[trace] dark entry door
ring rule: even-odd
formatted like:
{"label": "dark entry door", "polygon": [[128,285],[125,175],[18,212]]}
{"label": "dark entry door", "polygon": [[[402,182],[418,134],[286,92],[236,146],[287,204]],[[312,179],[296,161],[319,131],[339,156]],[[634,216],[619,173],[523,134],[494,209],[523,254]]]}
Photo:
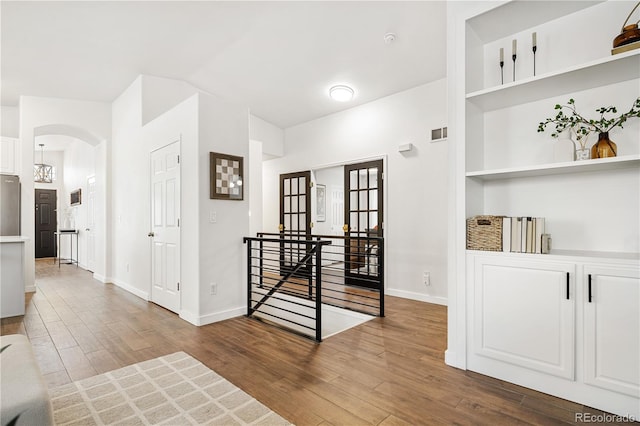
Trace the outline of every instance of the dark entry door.
{"label": "dark entry door", "polygon": [[346,239],[345,244],[345,284],[372,288],[376,288],[380,285],[377,279],[379,269],[377,253],[378,240],[371,237],[383,237],[383,160],[377,160],[344,166],[345,207],[345,223],[344,230]]}
{"label": "dark entry door", "polygon": [[[289,240],[309,240],[311,233],[311,206],[310,193],[311,175],[310,171],[299,172],[280,175],[280,221],[279,230],[283,241],[280,248],[280,263],[281,275],[289,272],[306,255],[307,245],[285,242]],[[295,274],[301,276],[310,276],[311,270],[311,261]]]}
{"label": "dark entry door", "polygon": [[56,190],[39,189],[35,189],[35,258],[56,257],[56,252],[55,233],[57,229],[57,199]]}

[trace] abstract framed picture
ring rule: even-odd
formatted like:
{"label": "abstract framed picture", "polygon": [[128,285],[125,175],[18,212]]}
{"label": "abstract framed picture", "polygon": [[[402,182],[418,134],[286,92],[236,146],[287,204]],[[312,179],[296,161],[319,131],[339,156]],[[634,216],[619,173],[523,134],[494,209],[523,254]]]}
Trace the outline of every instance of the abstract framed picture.
{"label": "abstract framed picture", "polygon": [[210,199],[239,200],[243,200],[243,157],[236,156],[213,152],[210,152]]}
{"label": "abstract framed picture", "polygon": [[322,222],[326,221],[326,186],[319,184],[316,187],[316,205],[317,221]]}

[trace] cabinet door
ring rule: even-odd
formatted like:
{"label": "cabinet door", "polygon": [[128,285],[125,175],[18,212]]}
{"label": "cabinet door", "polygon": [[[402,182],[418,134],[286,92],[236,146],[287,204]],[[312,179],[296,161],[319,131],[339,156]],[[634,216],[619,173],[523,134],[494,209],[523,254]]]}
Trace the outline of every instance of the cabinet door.
{"label": "cabinet door", "polygon": [[600,387],[636,397],[640,397],[640,270],[636,268],[628,269],[586,265],[585,270],[585,326],[584,330],[585,354],[585,382]]}
{"label": "cabinet door", "polygon": [[16,153],[18,147],[16,139],[3,137],[0,140],[0,173],[7,174],[18,174],[17,161],[17,157]]}
{"label": "cabinet door", "polygon": [[475,267],[474,308],[474,349],[477,354],[549,374],[570,379],[574,378],[575,293],[573,288],[575,280],[575,264],[567,263],[540,262],[517,259],[480,257],[476,259]]}

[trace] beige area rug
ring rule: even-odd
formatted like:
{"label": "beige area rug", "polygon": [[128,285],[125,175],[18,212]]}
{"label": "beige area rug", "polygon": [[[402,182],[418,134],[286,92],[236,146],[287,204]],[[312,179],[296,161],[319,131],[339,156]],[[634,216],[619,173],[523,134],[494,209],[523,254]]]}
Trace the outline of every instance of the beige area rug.
{"label": "beige area rug", "polygon": [[222,425],[289,425],[290,423],[183,351],[173,354],[143,362],[69,384],[53,389],[50,393],[54,410],[54,418],[57,425]]}

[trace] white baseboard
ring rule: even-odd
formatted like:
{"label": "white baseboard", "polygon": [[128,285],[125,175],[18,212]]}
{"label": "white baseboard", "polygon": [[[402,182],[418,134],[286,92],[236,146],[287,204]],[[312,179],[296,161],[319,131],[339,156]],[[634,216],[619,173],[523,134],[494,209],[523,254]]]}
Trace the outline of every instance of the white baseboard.
{"label": "white baseboard", "polygon": [[38,291],[35,285],[30,285],[32,286],[26,286],[25,289],[25,293],[30,293]]}
{"label": "white baseboard", "polygon": [[105,283],[109,282],[106,276],[99,274],[98,274],[94,272],[93,274],[93,278],[100,282]]}
{"label": "white baseboard", "polygon": [[145,292],[130,285],[120,280],[116,279],[111,279],[110,282],[119,287],[141,298],[146,301],[149,301],[150,299],[149,293]]}
{"label": "white baseboard", "polygon": [[240,316],[244,315],[246,312],[246,307],[239,307],[219,312],[198,316],[188,311],[182,310],[179,315],[179,317],[197,326],[200,326],[209,324]]}
{"label": "white baseboard", "polygon": [[402,290],[397,289],[387,288],[385,294],[398,297],[414,300],[430,303],[447,306],[447,298],[438,296],[434,296]]}

